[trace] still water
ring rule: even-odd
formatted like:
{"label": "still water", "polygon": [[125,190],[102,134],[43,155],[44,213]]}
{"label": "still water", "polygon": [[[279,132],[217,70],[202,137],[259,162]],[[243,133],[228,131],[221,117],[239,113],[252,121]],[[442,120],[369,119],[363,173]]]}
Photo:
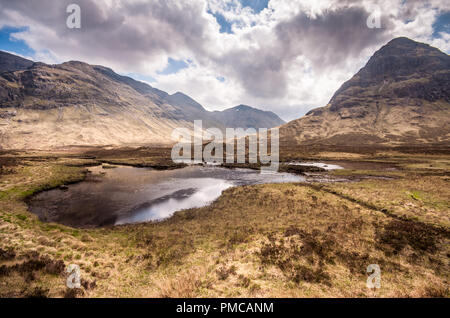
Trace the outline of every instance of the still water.
{"label": "still water", "polygon": [[86,181],[69,186],[67,190],[56,189],[40,193],[29,200],[28,204],[31,211],[39,216],[42,221],[55,222],[76,227],[94,227],[160,220],[171,216],[175,211],[207,205],[219,197],[224,190],[233,186],[266,183],[298,182],[305,181],[305,177],[287,173],[281,173],[261,174],[260,171],[247,169],[230,169],[214,166],[190,166],[180,169],[165,171],[158,171],[145,168],[121,167],[113,169],[102,169],[102,167],[93,167]]}

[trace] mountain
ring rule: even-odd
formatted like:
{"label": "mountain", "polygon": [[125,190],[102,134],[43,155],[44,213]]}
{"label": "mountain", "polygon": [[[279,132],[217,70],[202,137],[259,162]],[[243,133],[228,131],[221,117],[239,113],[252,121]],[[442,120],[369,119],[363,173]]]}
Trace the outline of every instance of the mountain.
{"label": "mountain", "polygon": [[149,89],[145,94],[125,82],[123,77],[114,78],[113,74],[84,63],[72,61],[58,65],[48,65],[41,63],[34,63],[29,69],[0,74],[0,143],[3,148],[48,148],[72,145],[111,145],[156,143],[166,141],[173,128],[180,126],[189,126],[189,122],[184,122],[173,114],[175,109],[161,101],[158,95]]}
{"label": "mountain", "polygon": [[[11,149],[44,149],[77,145],[95,146],[100,145],[141,145],[171,142],[171,133],[175,127],[192,127],[194,119],[204,120],[204,128],[211,127],[225,128],[224,123],[218,119],[216,112],[209,112],[198,103],[185,94],[177,93],[172,95],[126,76],[119,75],[109,68],[76,61],[72,61],[56,65],[48,65],[40,62],[35,63],[10,54],[1,52],[0,63],[4,69],[0,73],[0,148]],[[261,122],[255,122],[250,113],[248,115],[252,125],[265,127],[267,121],[256,109],[252,109],[256,118],[260,118]],[[246,120],[238,122],[226,121],[234,129],[237,124],[247,125]]]}
{"label": "mountain", "polygon": [[274,113],[269,111],[264,111],[245,105],[239,105],[220,112],[213,112],[213,117],[218,121],[223,123],[227,127],[239,127],[247,129],[248,128],[270,128],[274,127],[279,126],[285,123],[283,120]]}
{"label": "mountain", "polygon": [[[180,92],[176,92],[175,94],[165,96],[165,100],[176,108],[179,112],[183,114],[184,118],[190,122],[192,122],[195,120],[201,119],[203,128],[215,127],[223,130],[227,127],[221,122],[217,120],[212,116],[213,112],[210,112],[204,109],[203,106],[190,97]],[[236,127],[238,126],[233,126],[237,123],[232,123],[234,125],[228,127]]]}
{"label": "mountain", "polygon": [[298,144],[351,145],[384,145],[391,146],[404,145],[449,144],[450,140],[450,56],[431,46],[402,37],[392,40],[377,51],[362,69],[336,91],[327,105],[310,111],[302,118],[292,121],[281,127],[280,132],[281,142],[287,144]]}
{"label": "mountain", "polygon": [[201,111],[205,111],[205,110],[202,105],[201,105],[190,97],[180,92],[176,92],[175,94],[167,96],[166,99],[170,101],[172,105],[175,105],[181,107],[190,107],[191,109],[195,109]]}
{"label": "mountain", "polygon": [[28,60],[24,58],[11,54],[6,52],[0,51],[0,74],[1,72],[10,71],[14,71],[26,69],[32,65],[33,61]]}

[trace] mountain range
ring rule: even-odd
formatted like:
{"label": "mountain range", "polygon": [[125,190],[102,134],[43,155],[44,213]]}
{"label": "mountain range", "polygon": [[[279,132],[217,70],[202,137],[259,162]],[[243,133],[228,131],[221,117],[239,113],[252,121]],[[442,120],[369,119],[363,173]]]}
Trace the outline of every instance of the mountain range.
{"label": "mountain range", "polygon": [[171,131],[176,127],[192,127],[194,119],[203,119],[203,128],[214,127],[270,128],[280,126],[280,145],[397,146],[427,145],[450,146],[450,56],[427,44],[400,37],[392,40],[375,52],[366,65],[336,91],[326,106],[311,110],[304,116],[285,124],[276,114],[241,105],[222,111],[208,111],[200,104],[185,94],[178,92],[172,95],[126,76],[119,75],[107,67],[72,61],[56,65],[35,62],[4,52],[0,52],[0,148],[29,149],[50,148],[77,145],[144,145],[170,142]]}
{"label": "mountain range", "polygon": [[105,146],[163,144],[171,142],[170,136],[175,127],[192,127],[194,120],[203,119],[203,127],[232,128],[262,128],[271,128],[285,123],[276,114],[241,105],[227,110],[210,112],[197,102],[185,94],[178,92],[172,95],[126,76],[119,75],[109,68],[75,61],[52,65],[32,61],[4,52],[0,52],[0,147],[7,149],[44,149],[69,146]]}

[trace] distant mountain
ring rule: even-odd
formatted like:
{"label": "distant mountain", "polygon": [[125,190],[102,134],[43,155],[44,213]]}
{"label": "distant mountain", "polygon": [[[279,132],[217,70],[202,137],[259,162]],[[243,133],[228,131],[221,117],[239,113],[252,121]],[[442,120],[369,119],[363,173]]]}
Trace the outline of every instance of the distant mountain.
{"label": "distant mountain", "polygon": [[[269,123],[261,111],[252,108],[245,112],[248,122],[241,117],[233,121],[225,114],[226,121],[220,116],[220,112],[209,112],[187,95],[178,92],[172,95],[126,76],[119,75],[109,68],[76,61],[72,61],[56,65],[49,65],[42,63],[35,63],[0,51],[0,63],[5,71],[0,73],[0,148],[32,149],[60,147],[76,145],[144,145],[154,143],[169,143],[172,130],[177,127],[192,127],[194,119],[203,119],[204,128],[213,127],[217,128],[248,126],[266,127]],[[270,119],[274,114],[266,114]]]}
{"label": "distant mountain", "polygon": [[285,123],[279,116],[272,112],[268,111],[263,111],[249,106],[243,105],[239,105],[220,112],[213,112],[213,116],[216,120],[221,122],[227,127],[239,127],[247,129],[248,128],[270,128],[274,127],[279,126]]}
{"label": "distant mountain", "polygon": [[7,71],[14,71],[27,69],[29,67],[33,64],[33,61],[28,60],[24,58],[11,54],[6,52],[0,51],[0,73]]}
{"label": "distant mountain", "polygon": [[[177,111],[184,115],[182,117],[191,122],[201,119],[202,121],[203,128],[207,128],[214,127],[224,130],[226,127],[222,122],[218,121],[212,116],[212,112],[210,112],[204,109],[203,106],[190,97],[180,92],[175,92],[177,93],[171,95],[167,95],[165,98],[166,101],[177,109]],[[234,125],[229,127],[235,127]]]}
{"label": "distant mountain", "polygon": [[190,97],[180,92],[176,92],[176,93],[172,95],[167,95],[166,100],[170,101],[172,105],[175,105],[181,107],[188,107],[202,111],[206,111],[205,110],[202,105],[201,105]]}
{"label": "distant mountain", "polygon": [[281,127],[280,134],[282,141],[286,144],[306,144],[359,145],[401,145],[450,144],[450,56],[431,46],[402,37],[392,40],[376,52],[362,69],[338,89],[326,106],[312,110],[303,117],[288,123]]}

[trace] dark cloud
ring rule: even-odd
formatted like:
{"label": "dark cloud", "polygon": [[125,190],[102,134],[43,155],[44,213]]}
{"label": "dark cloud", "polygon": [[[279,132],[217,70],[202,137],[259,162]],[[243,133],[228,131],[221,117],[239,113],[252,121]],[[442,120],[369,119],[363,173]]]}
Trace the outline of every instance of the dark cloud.
{"label": "dark cloud", "polygon": [[256,97],[271,98],[284,95],[286,92],[286,78],[284,70],[284,62],[283,57],[277,54],[277,52],[269,47],[265,47],[261,49],[242,49],[234,50],[215,60],[217,63],[224,66],[226,72],[234,78],[237,78],[245,89],[252,95]]}
{"label": "dark cloud", "polygon": [[120,1],[109,7],[99,1],[87,0],[80,0],[74,1],[81,7],[81,29],[70,29],[65,26],[67,17],[66,8],[73,0],[54,1],[50,0],[35,1],[31,0],[19,0],[17,1],[2,1],[0,17],[3,21],[7,21],[11,12],[17,13],[28,20],[44,26],[53,32],[53,36],[40,39],[50,50],[64,56],[71,55],[85,57],[89,60],[102,57],[106,61],[121,65],[125,68],[133,61],[138,69],[141,62],[147,61],[156,55],[176,53],[182,48],[194,51],[202,52],[205,39],[205,27],[207,23],[202,17],[203,7],[197,2],[163,1],[164,0],[133,2]]}
{"label": "dark cloud", "polygon": [[384,17],[382,22],[383,28],[379,29],[368,29],[366,22],[370,13],[359,7],[346,7],[327,11],[322,14],[313,18],[302,12],[287,21],[280,22],[275,28],[275,40],[271,42],[261,43],[258,49],[242,49],[234,50],[221,57],[216,59],[216,62],[227,67],[229,72],[238,79],[251,95],[262,98],[282,97],[286,93],[288,82],[286,76],[291,67],[293,60],[300,56],[307,58],[313,65],[315,71],[320,73],[331,67],[337,68],[351,58],[356,58],[360,56],[362,49],[385,42],[390,38],[387,31],[388,22]]}
{"label": "dark cloud", "polygon": [[360,7],[346,7],[337,9],[333,11],[326,11],[315,18],[311,18],[302,12],[288,21],[279,23],[276,28],[277,36],[282,53],[288,59],[300,55],[304,56],[311,61],[316,69],[326,68],[330,66],[336,67],[341,63],[349,58],[358,57],[363,49],[385,41],[389,38],[386,26],[387,21],[382,21],[382,28],[368,28],[366,22],[371,13]]}
{"label": "dark cloud", "polygon": [[15,11],[28,18],[44,25],[56,33],[57,37],[48,39],[48,48],[64,55],[70,55],[76,48],[76,56],[100,56],[117,64],[127,65],[132,61],[136,63],[147,60],[155,55],[163,53],[169,54],[177,52],[180,48],[187,49],[200,60],[211,59],[229,68],[229,72],[239,78],[243,86],[256,96],[282,96],[286,90],[286,79],[284,74],[291,61],[299,55],[303,55],[313,62],[316,67],[325,67],[336,64],[350,56],[357,56],[363,48],[385,40],[385,29],[370,29],[365,25],[369,13],[361,8],[349,7],[325,12],[315,18],[311,18],[302,12],[288,21],[280,22],[275,29],[277,41],[270,43],[260,43],[258,49],[233,50],[218,58],[208,56],[206,48],[208,38],[205,29],[208,22],[202,16],[203,7],[195,2],[171,1],[162,1],[120,2],[111,7],[102,5],[100,1],[78,0],[82,13],[82,28],[78,30],[68,29],[65,24],[67,16],[66,8],[73,0],[56,1],[52,0],[21,0],[2,2],[2,16],[5,10]]}

